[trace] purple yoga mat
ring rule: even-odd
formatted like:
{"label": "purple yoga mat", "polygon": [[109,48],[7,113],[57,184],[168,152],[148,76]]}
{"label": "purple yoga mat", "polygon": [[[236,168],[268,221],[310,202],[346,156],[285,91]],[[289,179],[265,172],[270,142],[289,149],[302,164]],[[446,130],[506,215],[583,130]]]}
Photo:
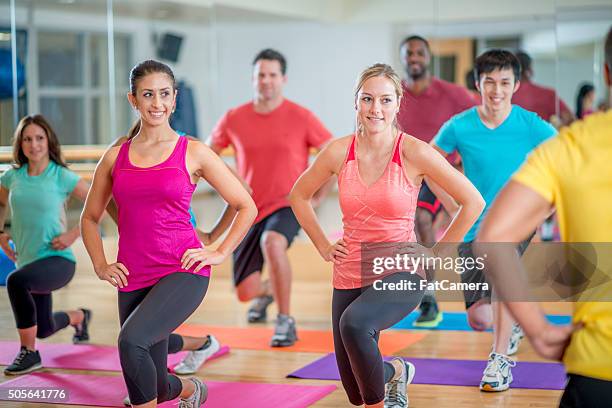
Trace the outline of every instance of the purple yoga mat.
{"label": "purple yoga mat", "polygon": [[[77,345],[69,344],[47,343],[38,342],[37,347],[41,355],[43,368],[57,368],[83,370],[106,371],[121,371],[117,347],[86,344]],[[0,365],[10,365],[19,351],[19,342],[0,341]],[[180,352],[168,356],[168,366],[173,367],[180,362],[187,352]],[[207,361],[221,356],[229,352],[229,347],[223,345],[220,350]]]}
{"label": "purple yoga mat", "polygon": [[[56,373],[32,373],[0,384],[0,400],[10,400],[8,390],[35,388],[64,390],[65,400],[45,401],[63,404],[111,407],[123,407],[122,400],[128,394],[122,377],[115,375],[107,375],[101,376],[91,375]],[[205,381],[209,391],[209,396],[205,406],[210,408],[235,407],[264,408],[274,407],[293,408],[305,408],[328,395],[336,389],[336,385],[320,386],[312,386],[285,384],[248,383],[232,382]],[[159,408],[177,407],[178,400],[159,404]],[[27,401],[41,403],[40,399],[32,398]]]}
{"label": "purple yoga mat", "polygon": [[[405,358],[416,366],[416,374],[413,380],[412,384],[452,385],[457,386],[478,386],[487,361],[419,358]],[[512,369],[513,379],[512,388],[560,390],[565,388],[566,375],[563,365],[559,363],[520,362]],[[288,375],[288,377],[305,379],[340,380],[335,358],[335,354],[331,353]]]}

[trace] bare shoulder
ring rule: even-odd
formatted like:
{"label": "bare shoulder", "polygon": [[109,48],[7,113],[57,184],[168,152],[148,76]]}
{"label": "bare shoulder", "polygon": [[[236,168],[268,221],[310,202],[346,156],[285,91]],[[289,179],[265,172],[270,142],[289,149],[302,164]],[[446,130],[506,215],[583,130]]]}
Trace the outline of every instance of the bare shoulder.
{"label": "bare shoulder", "polygon": [[409,134],[405,134],[402,143],[402,153],[405,159],[414,159],[420,156],[427,154],[434,149],[427,143]]}
{"label": "bare shoulder", "polygon": [[128,140],[128,137],[126,136],[121,136],[113,142],[112,143],[110,146],[111,147],[116,147],[120,146]]}
{"label": "bare shoulder", "polygon": [[402,152],[403,159],[422,172],[430,165],[435,162],[438,157],[442,157],[431,145],[417,138],[407,134],[403,141]]}
{"label": "bare shoulder", "polygon": [[340,156],[344,157],[345,154],[352,140],[353,135],[350,135],[342,137],[336,138],[329,142],[321,152],[327,152],[328,155],[334,156]]}
{"label": "bare shoulder", "polygon": [[188,140],[187,151],[189,155],[197,157],[202,157],[217,156],[212,149],[204,143],[197,139],[189,137]]}
{"label": "bare shoulder", "polygon": [[103,168],[108,170],[112,169],[116,161],[120,151],[121,147],[120,145],[116,146],[112,146],[107,149],[100,160],[98,166],[99,168]]}
{"label": "bare shoulder", "polygon": [[112,146],[107,149],[103,156],[102,160],[105,161],[111,160],[113,162],[115,161],[120,151],[121,147],[120,145],[118,146]]}

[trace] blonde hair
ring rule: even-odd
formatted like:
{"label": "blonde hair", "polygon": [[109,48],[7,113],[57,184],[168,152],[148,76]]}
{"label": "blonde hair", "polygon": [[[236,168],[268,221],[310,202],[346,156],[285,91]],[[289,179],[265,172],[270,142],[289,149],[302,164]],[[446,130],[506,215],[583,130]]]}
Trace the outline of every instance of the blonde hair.
{"label": "blonde hair", "polygon": [[391,66],[387,65],[388,64],[377,63],[365,69],[360,75],[356,84],[355,89],[355,103],[357,100],[357,96],[366,81],[371,78],[383,76],[390,80],[393,84],[398,100],[403,96],[403,90],[400,77],[396,73]]}
{"label": "blonde hair", "polygon": [[[356,83],[354,92],[355,98],[355,105],[357,108],[357,100],[359,92],[367,80],[376,77],[384,77],[390,80],[393,84],[398,102],[398,104],[403,95],[403,89],[401,79],[390,65],[381,63],[377,63],[362,71]],[[360,134],[363,131],[362,126],[357,118],[356,123],[357,130]],[[397,128],[397,119],[395,119],[394,124]]]}

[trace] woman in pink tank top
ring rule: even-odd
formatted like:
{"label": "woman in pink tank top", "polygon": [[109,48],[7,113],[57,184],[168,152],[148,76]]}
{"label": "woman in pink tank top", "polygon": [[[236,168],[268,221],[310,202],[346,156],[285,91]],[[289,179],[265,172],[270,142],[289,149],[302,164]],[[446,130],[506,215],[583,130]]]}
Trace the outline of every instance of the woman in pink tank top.
{"label": "woman in pink tank top", "polygon": [[[393,262],[396,255],[419,256],[437,256],[440,247],[425,248],[416,243],[414,224],[416,204],[421,181],[426,177],[428,184],[436,183],[460,205],[460,210],[439,243],[460,242],[484,208],[484,201],[473,185],[429,145],[396,129],[396,118],[402,95],[401,80],[389,65],[375,64],[362,72],[355,90],[355,106],[357,113],[357,130],[355,134],[334,140],[317,157],[313,164],[296,182],[290,197],[294,214],[323,258],[334,263],[333,278],[332,321],[335,353],[343,385],[351,403],[368,407],[408,407],[406,387],[414,375],[414,366],[398,358],[384,364],[377,344],[380,332],[400,321],[418,305],[424,292],[422,282],[426,282],[423,272],[410,263],[387,268],[385,261]],[[333,174],[338,176],[339,199],[343,217],[343,238],[332,244],[325,235],[310,202],[312,196]]]}
{"label": "woman in pink tank top", "polygon": [[[202,143],[180,136],[170,128],[169,118],[175,107],[176,91],[174,75],[168,66],[150,59],[139,64],[131,70],[129,101],[140,114],[140,129],[137,135],[121,145],[109,148],[97,166],[81,219],[82,236],[98,277],[117,287],[121,329],[118,341],[123,374],[132,406],[152,407],[159,403],[181,397],[181,407],[198,407],[206,400],[207,388],[198,378],[184,380],[167,373],[168,336],[192,314],[202,301],[207,289],[212,265],[221,264],[237,246],[254,220],[257,210],[250,196],[219,157]],[[204,248],[190,222],[189,206],[197,181],[203,177],[237,213],[236,217],[226,237],[216,250]],[[118,216],[119,246],[117,261],[108,263],[99,233],[99,220],[112,195],[116,204]]]}

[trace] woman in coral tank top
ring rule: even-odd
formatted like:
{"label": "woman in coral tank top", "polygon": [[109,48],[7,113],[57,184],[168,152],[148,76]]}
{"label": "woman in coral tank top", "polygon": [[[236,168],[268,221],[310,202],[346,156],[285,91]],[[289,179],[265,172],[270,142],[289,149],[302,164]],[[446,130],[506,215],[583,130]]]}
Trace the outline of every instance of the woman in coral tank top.
{"label": "woman in coral tank top", "polygon": [[[208,287],[211,265],[221,264],[237,246],[254,220],[257,212],[251,197],[217,155],[202,143],[180,136],[170,127],[169,118],[175,107],[176,91],[174,75],[168,66],[150,59],[139,64],[131,70],[129,100],[140,116],[141,125],[138,134],[121,145],[109,148],[97,166],[81,219],[83,241],[99,278],[117,287],[121,330],[118,341],[120,360],[131,403],[138,407],[153,407],[162,402],[181,397],[181,407],[199,407],[207,399],[207,388],[198,378],[184,380],[167,373],[168,336],[195,311],[202,301]],[[204,249],[190,220],[189,207],[196,184],[203,177],[237,213],[227,236],[216,250]],[[107,262],[99,232],[99,220],[112,195],[118,210],[119,249],[116,262]]]}
{"label": "woman in coral tank top", "polygon": [[[392,263],[395,255],[422,256],[441,256],[439,243],[433,248],[425,248],[417,244],[414,229],[414,218],[419,189],[423,179],[442,188],[460,205],[460,209],[440,243],[459,242],[484,209],[484,201],[472,184],[429,145],[398,130],[396,120],[402,94],[401,80],[389,65],[376,64],[363,71],[356,86],[355,105],[357,116],[356,134],[337,139],[328,145],[296,183],[291,194],[292,207],[298,220],[324,259],[334,263],[333,283],[332,318],[335,352],[342,382],[351,404],[369,407],[408,407],[406,388],[414,376],[415,366],[398,358],[384,363],[377,344],[380,331],[393,326],[418,306],[424,291],[420,282],[426,279],[423,271],[411,263],[388,267],[381,259]],[[309,201],[313,194],[333,175],[338,175],[339,199],[343,217],[343,238],[333,244],[326,238]]]}

